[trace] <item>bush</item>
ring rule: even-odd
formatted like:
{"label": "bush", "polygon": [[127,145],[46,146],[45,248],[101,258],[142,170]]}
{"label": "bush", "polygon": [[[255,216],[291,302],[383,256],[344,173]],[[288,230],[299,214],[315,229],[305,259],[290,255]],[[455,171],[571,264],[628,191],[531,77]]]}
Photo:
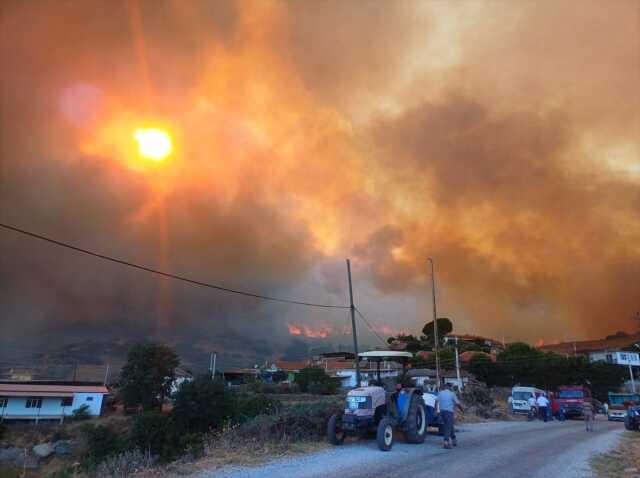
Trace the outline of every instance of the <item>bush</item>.
{"label": "bush", "polygon": [[329,376],[326,373],[321,367],[311,366],[303,369],[296,375],[295,382],[300,388],[301,392],[306,393],[328,394],[332,394],[336,392],[338,388],[338,383]]}
{"label": "bush", "polygon": [[186,432],[207,432],[221,427],[223,423],[235,417],[237,412],[236,395],[220,381],[213,381],[207,376],[201,376],[189,382],[184,382],[176,394],[174,401],[173,416],[177,425]]}
{"label": "bush", "polygon": [[160,456],[162,460],[167,461],[179,455],[184,450],[180,442],[179,435],[171,417],[162,414],[158,412],[146,412],[137,416],[131,429],[130,440],[132,447],[137,449],[152,456]]}
{"label": "bush", "polygon": [[268,397],[263,394],[257,394],[255,395],[241,397],[239,401],[238,412],[234,417],[236,421],[242,421],[263,414],[275,414],[281,406],[280,400]]}
{"label": "bush", "polygon": [[0,422],[0,438],[1,440],[6,432],[6,426],[5,424]]}
{"label": "bush", "polygon": [[91,417],[89,410],[89,406],[85,404],[82,405],[82,406],[76,409],[72,412],[71,419],[73,421],[82,421],[90,419]]}
{"label": "bush", "polygon": [[154,463],[153,457],[135,448],[134,450],[125,451],[117,455],[108,457],[101,463],[97,466],[95,474],[97,478],[110,478],[115,477],[122,478],[126,478],[135,474],[143,470],[151,468]]}
{"label": "bush", "polygon": [[278,442],[290,440],[296,441],[321,439],[325,437],[327,423],[331,415],[341,411],[342,405],[330,402],[324,402],[315,404],[300,404],[274,415],[260,415],[236,427],[231,434],[240,443],[245,443],[252,440]]}
{"label": "bush", "polygon": [[87,443],[87,449],[83,459],[83,464],[85,468],[94,467],[108,457],[121,453],[125,448],[126,443],[114,429],[106,425],[97,425],[87,424],[83,426],[82,431],[86,437]]}

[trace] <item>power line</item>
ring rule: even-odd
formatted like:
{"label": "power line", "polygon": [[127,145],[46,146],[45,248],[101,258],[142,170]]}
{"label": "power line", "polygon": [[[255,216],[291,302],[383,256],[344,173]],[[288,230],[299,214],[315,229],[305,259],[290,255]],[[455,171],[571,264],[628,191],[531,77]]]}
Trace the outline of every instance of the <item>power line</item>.
{"label": "power line", "polygon": [[385,346],[389,344],[379,335],[361,312],[357,307],[353,307],[357,313],[369,328],[372,332]]}
{"label": "power line", "polygon": [[191,279],[186,277],[154,269],[144,266],[95,252],[38,234],[31,232],[6,224],[0,223],[0,227],[15,232],[57,245],[68,249],[122,265],[192,284],[210,288],[220,291],[269,301],[285,303],[318,308],[349,309],[349,306],[315,303],[290,299],[280,298],[244,291],[224,287],[213,284]]}

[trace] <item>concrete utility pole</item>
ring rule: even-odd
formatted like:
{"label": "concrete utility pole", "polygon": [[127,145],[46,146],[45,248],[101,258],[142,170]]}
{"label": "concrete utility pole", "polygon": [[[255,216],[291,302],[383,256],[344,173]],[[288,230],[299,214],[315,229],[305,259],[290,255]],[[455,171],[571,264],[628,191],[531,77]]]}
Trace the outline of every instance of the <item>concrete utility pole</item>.
{"label": "concrete utility pole", "polygon": [[210,362],[209,367],[211,374],[211,380],[215,380],[216,361],[217,357],[217,352],[211,352],[210,357]]}
{"label": "concrete utility pole", "polygon": [[458,351],[458,337],[456,334],[455,341],[455,351],[456,371],[458,383],[460,384],[460,389],[462,392],[463,388],[463,383],[460,376],[459,356]]}
{"label": "concrete utility pole", "polygon": [[436,374],[437,386],[436,390],[439,391],[440,387],[439,359],[439,342],[437,320],[436,300],[435,285],[435,279],[434,264],[432,258],[427,258],[430,266],[432,281],[432,294],[433,310],[434,332],[434,345],[436,364]]}
{"label": "concrete utility pole", "polygon": [[636,387],[634,378],[633,371],[631,363],[631,360],[628,353],[627,357],[628,356],[629,357],[628,364],[629,369],[630,377],[632,388],[632,393],[636,393]]}
{"label": "concrete utility pole", "polygon": [[352,326],[352,330],[354,347],[355,358],[356,380],[357,387],[360,387],[361,381],[359,363],[358,347],[356,326],[355,319],[355,309],[353,297],[352,284],[350,261],[349,259],[346,259],[348,278],[349,293],[350,303],[350,310]]}

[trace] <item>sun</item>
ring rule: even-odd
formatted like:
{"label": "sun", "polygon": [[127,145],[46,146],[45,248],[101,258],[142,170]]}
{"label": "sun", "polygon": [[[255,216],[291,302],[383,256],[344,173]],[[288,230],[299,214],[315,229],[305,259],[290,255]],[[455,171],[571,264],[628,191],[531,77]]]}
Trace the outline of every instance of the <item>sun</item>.
{"label": "sun", "polygon": [[171,137],[168,132],[157,128],[139,128],[134,132],[133,137],[138,145],[138,150],[141,157],[157,161],[161,161],[168,157],[173,152],[173,146]]}

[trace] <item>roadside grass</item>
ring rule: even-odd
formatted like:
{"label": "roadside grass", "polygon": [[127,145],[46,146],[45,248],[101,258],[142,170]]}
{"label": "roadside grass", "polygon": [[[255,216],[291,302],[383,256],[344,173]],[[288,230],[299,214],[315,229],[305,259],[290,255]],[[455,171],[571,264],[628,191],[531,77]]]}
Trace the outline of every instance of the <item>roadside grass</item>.
{"label": "roadside grass", "polygon": [[640,432],[625,432],[622,437],[617,448],[610,452],[598,455],[591,460],[591,465],[598,478],[603,478],[640,477]]}

